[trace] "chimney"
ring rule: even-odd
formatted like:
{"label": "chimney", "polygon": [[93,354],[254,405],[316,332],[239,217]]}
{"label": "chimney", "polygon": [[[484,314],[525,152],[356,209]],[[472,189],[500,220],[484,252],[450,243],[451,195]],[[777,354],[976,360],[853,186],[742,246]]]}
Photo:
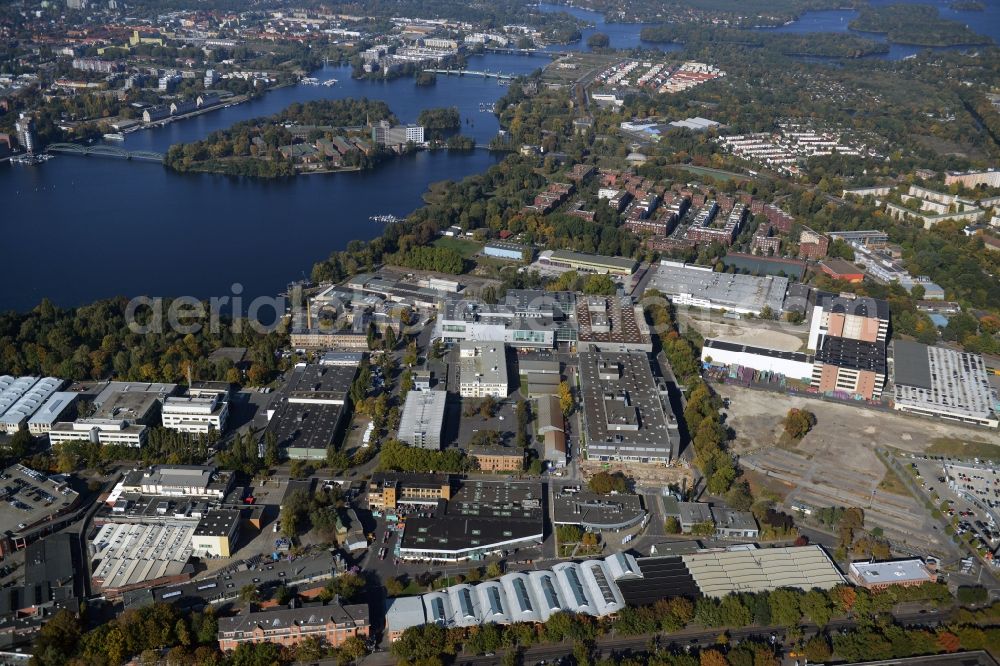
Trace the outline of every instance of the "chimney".
{"label": "chimney", "polygon": [[307,298],[305,302],[306,314],[306,327],[307,331],[312,331],[311,314],[311,299]]}

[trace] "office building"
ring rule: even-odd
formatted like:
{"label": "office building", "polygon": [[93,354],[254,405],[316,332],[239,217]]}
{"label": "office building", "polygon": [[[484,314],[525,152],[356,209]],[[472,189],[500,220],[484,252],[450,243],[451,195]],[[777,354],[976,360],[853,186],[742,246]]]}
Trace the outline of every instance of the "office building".
{"label": "office building", "polygon": [[161,413],[162,424],[165,428],[193,434],[207,434],[213,431],[220,434],[225,431],[229,408],[228,396],[226,393],[209,391],[196,391],[186,396],[168,396],[164,401]]}
{"label": "office building", "polygon": [[894,340],[893,345],[893,359],[894,409],[901,411],[996,428],[1000,424],[996,410],[998,401],[990,382],[986,366],[981,355],[935,346],[930,346],[903,340]]}
{"label": "office building", "polygon": [[580,349],[588,349],[596,351],[623,352],[639,351],[651,353],[653,348],[650,331],[641,307],[635,304],[631,296],[620,294],[613,296],[585,296],[577,300],[577,323],[579,328],[578,341]]}
{"label": "office building", "polygon": [[382,121],[373,127],[372,132],[372,140],[376,145],[393,146],[404,145],[411,142],[415,144],[421,144],[425,142],[424,127],[416,125],[406,125],[392,126],[386,121]]}
{"label": "office building", "polygon": [[392,512],[400,505],[419,506],[437,505],[438,501],[450,499],[452,492],[450,477],[444,474],[406,473],[382,472],[373,474],[368,486],[367,494],[369,510]]}
{"label": "office building", "polygon": [[93,401],[93,411],[91,416],[71,422],[57,422],[50,428],[49,437],[51,444],[68,441],[87,440],[93,443],[123,445],[137,447],[146,443],[148,426],[157,422],[162,404],[168,396],[173,395],[177,388],[176,384],[133,382],[109,382]]}
{"label": "office building", "polygon": [[221,78],[219,72],[214,69],[207,69],[203,79],[203,84],[206,89],[210,89],[218,83]]}
{"label": "office building", "polygon": [[400,421],[398,432],[399,439],[409,445],[421,448],[437,450],[441,448],[441,442],[447,395],[446,391],[423,391],[411,390],[407,394]]}
{"label": "office building", "polygon": [[648,357],[643,353],[602,353],[586,352],[579,355],[579,371],[586,432],[586,455],[589,460],[669,463],[674,455],[674,448],[679,441],[672,414],[668,418],[669,408],[665,409],[666,387],[657,385],[652,375]]}
{"label": "office building", "polygon": [[872,590],[878,590],[896,586],[909,587],[936,582],[937,578],[936,572],[919,559],[908,559],[883,562],[852,562],[849,567],[848,578],[854,585]]}
{"label": "office building", "polygon": [[711,506],[711,518],[715,528],[715,536],[720,539],[733,540],[756,540],[759,536],[759,529],[756,520],[750,511],[738,511],[728,508]]}
{"label": "office building", "polygon": [[811,385],[822,393],[841,396],[853,399],[880,400],[886,379],[886,353],[884,344],[880,342],[868,342],[854,339],[830,336],[821,336],[816,355],[811,381]]}
{"label": "office building", "polygon": [[708,365],[750,368],[757,371],[783,375],[789,378],[811,380],[815,358],[808,354],[751,346],[719,339],[706,339],[703,345],[701,359],[704,364]]}
{"label": "office building", "polygon": [[335,366],[298,364],[292,371],[286,384],[269,408],[267,414],[268,418],[267,431],[274,433],[280,448],[293,460],[325,460],[327,453],[327,448],[338,440],[342,433],[349,409],[348,394],[358,370],[357,366]]}
{"label": "office building", "polygon": [[506,473],[522,471],[524,465],[525,453],[523,449],[503,446],[480,446],[478,447],[470,447],[468,451],[469,456],[475,461],[479,470],[483,472]]}
{"label": "office building", "polygon": [[887,339],[890,319],[889,304],[884,300],[844,293],[839,295],[821,292],[817,296],[811,313],[809,337],[807,345],[808,349],[817,350],[821,336],[838,337],[874,343],[885,343]]}
{"label": "office building", "polygon": [[760,277],[745,275],[715,272],[709,267],[695,266],[668,260],[662,260],[649,284],[650,288],[657,290],[669,298],[675,305],[684,305],[744,314],[760,315],[766,308],[775,314],[781,313],[789,282],[787,278],[772,276]]}
{"label": "office building", "polygon": [[368,605],[342,605],[334,601],[324,605],[312,604],[300,607],[276,608],[261,610],[252,609],[249,605],[237,616],[220,618],[218,634],[219,649],[225,652],[234,651],[240,644],[270,642],[286,647],[293,647],[307,640],[317,639],[323,647],[338,647],[350,638],[357,637],[365,640],[370,637],[371,628]]}
{"label": "office building", "polygon": [[463,342],[460,344],[459,363],[459,392],[462,397],[475,397],[480,398],[490,396],[497,398],[506,398],[509,393],[509,388],[505,347],[504,342],[487,342],[483,343]]}

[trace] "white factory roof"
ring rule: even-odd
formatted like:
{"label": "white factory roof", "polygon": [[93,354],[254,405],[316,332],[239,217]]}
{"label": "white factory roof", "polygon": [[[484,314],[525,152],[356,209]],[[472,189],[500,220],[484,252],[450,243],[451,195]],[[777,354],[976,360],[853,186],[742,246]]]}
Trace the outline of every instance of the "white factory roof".
{"label": "white factory roof", "polygon": [[180,574],[192,553],[191,540],[197,525],[109,523],[102,526],[92,543],[92,561],[101,560],[92,577],[102,581],[101,587],[105,589],[122,587],[156,579]]}
{"label": "white factory roof", "polygon": [[74,392],[58,391],[51,395],[47,401],[42,405],[28,421],[29,426],[34,425],[50,425],[54,423],[68,406],[74,401],[79,394]]}
{"label": "white factory roof", "polygon": [[930,581],[934,579],[922,561],[917,559],[882,562],[852,562],[850,568],[852,577],[862,581],[867,585],[917,583]]}
{"label": "white factory roof", "polygon": [[813,588],[829,589],[844,582],[843,576],[822,548],[818,546],[698,552],[681,556],[702,593],[707,596],[719,598],[735,592],[761,592],[787,587],[809,590]]}
{"label": "white factory roof", "polygon": [[447,627],[477,626],[485,623],[544,622],[553,614],[561,611],[578,612],[596,616],[604,616],[621,610],[626,605],[615,580],[623,576],[640,576],[638,568],[632,555],[620,553],[603,560],[558,563],[550,570],[508,573],[500,578],[475,585],[461,584],[420,596],[422,610],[412,598],[391,600],[385,619],[390,630],[402,630],[412,626],[432,622]]}
{"label": "white factory roof", "polygon": [[0,415],[4,414],[25,393],[38,381],[38,377],[24,376],[17,378],[7,375],[0,377]]}
{"label": "white factory roof", "polygon": [[0,424],[14,426],[25,421],[41,407],[46,400],[61,387],[63,381],[53,377],[46,377],[34,383],[12,404],[5,410],[0,418]]}

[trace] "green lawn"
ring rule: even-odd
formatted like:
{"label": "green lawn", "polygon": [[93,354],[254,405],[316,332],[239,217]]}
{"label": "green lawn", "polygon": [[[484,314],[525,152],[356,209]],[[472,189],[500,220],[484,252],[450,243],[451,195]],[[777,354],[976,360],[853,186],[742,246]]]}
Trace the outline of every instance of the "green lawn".
{"label": "green lawn", "polygon": [[949,437],[940,437],[933,440],[931,445],[927,450],[927,454],[970,459],[975,458],[995,460],[1000,460],[1000,446],[977,440],[965,440]]}
{"label": "green lawn", "polygon": [[483,244],[470,240],[446,236],[438,238],[434,241],[433,246],[451,249],[461,254],[463,258],[469,259],[482,250]]}
{"label": "green lawn", "polygon": [[752,176],[712,168],[687,165],[673,165],[696,175],[709,176],[718,180],[726,181],[735,180],[752,180]]}

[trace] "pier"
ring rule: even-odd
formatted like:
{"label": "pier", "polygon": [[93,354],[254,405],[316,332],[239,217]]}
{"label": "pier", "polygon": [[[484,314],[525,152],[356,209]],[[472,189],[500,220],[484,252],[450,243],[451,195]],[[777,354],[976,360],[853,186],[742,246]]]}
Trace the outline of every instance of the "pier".
{"label": "pier", "polygon": [[161,153],[149,151],[129,151],[115,146],[101,145],[84,146],[79,144],[67,143],[53,143],[46,147],[46,153],[57,153],[87,156],[92,155],[130,160],[142,160],[162,163],[165,156]]}

